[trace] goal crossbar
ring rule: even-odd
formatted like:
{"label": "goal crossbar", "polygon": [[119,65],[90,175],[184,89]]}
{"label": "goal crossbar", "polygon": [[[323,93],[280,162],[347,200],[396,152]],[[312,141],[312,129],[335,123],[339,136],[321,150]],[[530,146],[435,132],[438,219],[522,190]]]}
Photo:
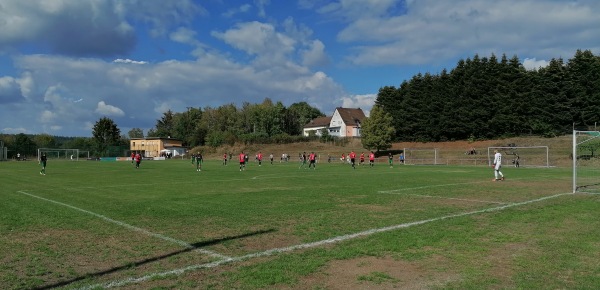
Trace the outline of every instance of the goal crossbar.
{"label": "goal crossbar", "polygon": [[[75,149],[67,148],[69,149],[55,148],[38,148],[37,151],[37,159],[40,160],[41,156],[44,152],[47,156],[48,157],[54,157],[58,159],[64,159],[78,161],[80,156],[80,152],[79,149]],[[48,156],[51,152],[53,154],[52,156]]]}

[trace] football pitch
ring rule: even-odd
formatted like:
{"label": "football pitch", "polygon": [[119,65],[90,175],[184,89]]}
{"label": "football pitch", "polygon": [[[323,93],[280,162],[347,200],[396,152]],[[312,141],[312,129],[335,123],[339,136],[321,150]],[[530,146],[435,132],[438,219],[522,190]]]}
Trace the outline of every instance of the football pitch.
{"label": "football pitch", "polygon": [[571,170],[566,168],[502,168],[506,181],[493,182],[493,169],[483,166],[403,166],[396,164],[391,168],[385,163],[353,168],[339,162],[317,164],[316,170],[300,168],[298,162],[263,164],[252,162],[241,173],[237,161],[224,166],[218,161],[206,161],[199,173],[188,159],[187,160],[143,161],[139,170],[129,162],[65,161],[48,160],[47,175],[41,176],[36,161],[0,163],[0,284],[3,289],[102,289],[106,288],[139,289],[390,289],[502,289],[509,288],[532,289],[596,288],[600,283],[600,195],[571,194]]}

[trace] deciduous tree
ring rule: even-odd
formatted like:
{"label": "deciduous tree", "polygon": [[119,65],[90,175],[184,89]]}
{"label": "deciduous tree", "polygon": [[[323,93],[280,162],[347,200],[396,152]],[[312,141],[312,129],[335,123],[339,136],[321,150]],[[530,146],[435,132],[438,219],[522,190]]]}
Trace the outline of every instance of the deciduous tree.
{"label": "deciduous tree", "polygon": [[104,155],[108,146],[112,146],[119,145],[121,137],[120,134],[120,130],[111,118],[103,117],[96,122],[93,128],[92,134],[95,147],[96,147],[96,153]]}
{"label": "deciduous tree", "polygon": [[379,106],[375,104],[370,112],[370,116],[364,119],[361,126],[361,140],[364,147],[370,150],[375,149],[378,151],[387,149],[391,147],[395,132],[393,125],[393,120],[390,114],[386,112]]}

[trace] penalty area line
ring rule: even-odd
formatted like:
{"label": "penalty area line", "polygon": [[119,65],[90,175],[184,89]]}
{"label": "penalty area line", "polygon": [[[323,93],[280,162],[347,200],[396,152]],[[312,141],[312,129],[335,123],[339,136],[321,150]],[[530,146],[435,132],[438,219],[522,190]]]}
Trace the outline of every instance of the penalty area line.
{"label": "penalty area line", "polygon": [[427,195],[417,194],[408,194],[406,195],[412,196],[430,198],[434,198],[443,199],[454,200],[472,202],[484,203],[493,204],[507,204],[506,202],[490,201],[482,200],[470,199],[456,198],[440,196]]}
{"label": "penalty area line", "polygon": [[103,220],[123,227],[135,231],[140,232],[149,236],[153,237],[176,244],[200,253],[225,260],[230,259],[230,257],[211,251],[203,249],[197,248],[190,244],[183,241],[179,240],[160,234],[148,231],[148,230],[141,228],[116,220],[110,218],[84,209],[80,208],[61,202],[42,197],[23,191],[17,191],[17,192],[28,196],[59,205],[94,216]]}
{"label": "penalty area line", "polygon": [[379,233],[392,231],[443,220],[468,216],[483,213],[499,211],[510,208],[529,204],[572,194],[573,193],[562,193],[521,202],[507,204],[500,206],[479,210],[449,215],[385,227],[372,229],[360,232],[335,237],[324,240],[308,243],[295,245],[287,247],[277,248],[222,260],[217,261],[210,263],[191,265],[186,267],[163,272],[152,273],[144,276],[127,278],[102,284],[95,284],[77,289],[88,290],[95,289],[100,287],[107,288],[119,287],[130,284],[139,283],[156,278],[172,275],[179,275],[193,270],[214,268],[224,264],[232,263],[260,257],[271,256],[280,253],[290,252],[301,249],[307,249],[354,239]]}

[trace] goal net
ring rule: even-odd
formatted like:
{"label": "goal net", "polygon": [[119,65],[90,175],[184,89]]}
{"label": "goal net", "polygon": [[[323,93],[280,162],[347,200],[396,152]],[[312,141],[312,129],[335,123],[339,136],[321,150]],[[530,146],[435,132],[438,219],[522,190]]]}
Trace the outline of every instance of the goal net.
{"label": "goal net", "polygon": [[600,156],[598,156],[598,152],[600,149],[600,131],[573,131],[573,150],[572,154],[573,166],[573,193],[579,192],[590,193],[600,193]]}
{"label": "goal net", "polygon": [[79,149],[67,149],[47,148],[38,148],[37,151],[38,161],[42,154],[45,154],[48,159],[58,159],[78,161],[80,156],[80,152]]}
{"label": "goal net", "polygon": [[[442,164],[439,158],[439,153],[437,148],[430,148],[426,149],[420,148],[417,149],[413,148],[403,148],[404,156],[404,163],[412,165],[435,165]],[[398,160],[394,160],[395,163]]]}
{"label": "goal net", "polygon": [[548,146],[526,146],[520,147],[516,146],[512,147],[488,147],[488,164],[492,165],[495,153],[496,150],[501,153],[503,158],[502,162],[502,166],[527,167],[550,167],[549,156],[549,150]]}

